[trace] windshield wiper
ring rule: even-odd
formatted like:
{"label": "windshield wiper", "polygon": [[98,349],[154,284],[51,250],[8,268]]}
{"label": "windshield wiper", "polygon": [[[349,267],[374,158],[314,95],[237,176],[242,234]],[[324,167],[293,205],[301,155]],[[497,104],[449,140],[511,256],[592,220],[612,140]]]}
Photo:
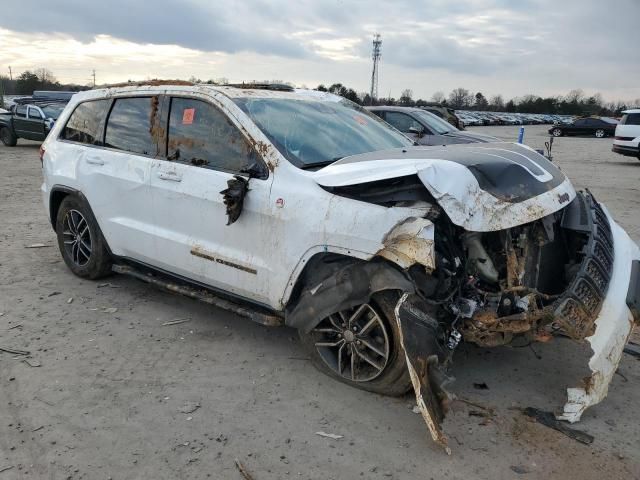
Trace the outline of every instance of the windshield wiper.
{"label": "windshield wiper", "polygon": [[344,157],[340,156],[338,157],[333,158],[335,159],[318,162],[307,164],[306,164],[301,167],[300,168],[304,170],[308,170],[317,168],[321,168],[330,165]]}

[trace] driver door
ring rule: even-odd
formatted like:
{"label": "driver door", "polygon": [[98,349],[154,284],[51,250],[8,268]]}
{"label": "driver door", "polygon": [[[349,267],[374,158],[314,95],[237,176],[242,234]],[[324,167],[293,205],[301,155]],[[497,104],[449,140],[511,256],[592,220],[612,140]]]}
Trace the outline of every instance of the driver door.
{"label": "driver door", "polygon": [[[204,99],[175,95],[165,99],[166,121],[168,125],[165,152],[152,163],[150,183],[155,229],[155,266],[178,275],[262,304],[269,305],[269,279],[272,273],[271,253],[273,232],[272,211],[269,199],[272,176],[246,138],[223,110]],[[259,178],[250,178],[239,219],[230,224],[222,192],[237,174],[248,180],[248,175],[240,171],[257,162]]]}

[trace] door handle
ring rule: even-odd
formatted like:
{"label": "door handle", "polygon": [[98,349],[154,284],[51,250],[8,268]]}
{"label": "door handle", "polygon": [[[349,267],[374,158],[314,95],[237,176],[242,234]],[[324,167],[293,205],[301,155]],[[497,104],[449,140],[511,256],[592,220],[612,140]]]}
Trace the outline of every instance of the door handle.
{"label": "door handle", "polygon": [[180,182],[182,181],[182,177],[175,172],[173,171],[162,172],[162,171],[157,174],[160,179],[169,181]]}
{"label": "door handle", "polygon": [[86,160],[88,164],[90,164],[100,166],[104,165],[105,161],[100,158],[94,157],[88,157]]}

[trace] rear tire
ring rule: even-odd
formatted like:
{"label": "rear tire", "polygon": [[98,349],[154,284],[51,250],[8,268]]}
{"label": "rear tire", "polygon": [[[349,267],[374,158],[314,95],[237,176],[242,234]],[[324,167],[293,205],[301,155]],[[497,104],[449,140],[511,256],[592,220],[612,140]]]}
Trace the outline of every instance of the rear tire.
{"label": "rear tire", "polygon": [[109,275],[112,267],[112,261],[104,238],[89,206],[83,200],[71,194],[63,199],[59,208],[56,220],[56,230],[59,249],[66,264],[73,273],[81,278],[96,279]]}
{"label": "rear tire", "polygon": [[16,146],[17,142],[17,137],[10,129],[6,127],[2,127],[0,130],[0,140],[5,146],[12,147]]}
{"label": "rear tire", "polygon": [[552,131],[552,135],[555,137],[560,137],[563,135],[563,131],[559,128],[554,128]]}
{"label": "rear tire", "polygon": [[[411,386],[411,381],[406,364],[405,356],[400,343],[400,335],[394,312],[399,296],[396,292],[389,291],[374,294],[368,303],[342,312],[338,312],[323,320],[308,334],[299,332],[302,345],[315,367],[323,373],[339,381],[360,389],[384,395],[397,396],[405,394]],[[336,344],[330,348],[326,345]]]}
{"label": "rear tire", "polygon": [[606,134],[606,132],[602,129],[597,129],[595,132],[595,137],[598,138],[604,138]]}

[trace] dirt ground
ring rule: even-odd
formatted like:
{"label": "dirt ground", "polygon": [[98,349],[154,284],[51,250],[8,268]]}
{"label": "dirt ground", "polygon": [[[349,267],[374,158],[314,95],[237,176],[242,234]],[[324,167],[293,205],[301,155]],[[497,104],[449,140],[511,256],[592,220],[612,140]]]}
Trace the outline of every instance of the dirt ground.
{"label": "dirt ground", "polygon": [[[586,373],[587,350],[562,338],[531,348],[480,349],[462,345],[453,370],[457,382],[451,387],[461,398],[495,410],[491,418],[473,416],[480,408],[458,401],[444,424],[453,453],[449,457],[431,442],[420,416],[412,412],[413,397],[388,398],[352,389],[317,372],[303,355],[294,330],[266,328],[192,300],[156,290],[145,284],[118,275],[97,283],[73,277],[62,262],[40,198],[41,175],[37,144],[21,141],[17,148],[0,148],[0,346],[32,351],[30,360],[0,352],[0,479],[243,479],[233,462],[238,458],[256,480],[292,478],[309,479],[600,479],[640,479],[640,427],[637,407],[640,403],[640,361],[625,354],[605,401],[587,412],[577,426],[595,436],[594,444],[586,446],[542,425],[528,421],[518,410],[530,406],[552,411],[563,406],[565,387],[576,384]],[[636,241],[640,241],[640,161],[611,153],[611,139],[559,138],[554,147],[555,160],[580,188],[588,186]],[[547,126],[527,127],[525,142],[542,149]],[[473,129],[511,140],[517,138],[517,127],[487,127]],[[319,436],[318,431],[344,435],[339,441]],[[25,249],[33,243],[45,243],[45,248]],[[474,389],[474,384],[485,383],[488,389]],[[162,326],[181,318],[187,322]]]}

